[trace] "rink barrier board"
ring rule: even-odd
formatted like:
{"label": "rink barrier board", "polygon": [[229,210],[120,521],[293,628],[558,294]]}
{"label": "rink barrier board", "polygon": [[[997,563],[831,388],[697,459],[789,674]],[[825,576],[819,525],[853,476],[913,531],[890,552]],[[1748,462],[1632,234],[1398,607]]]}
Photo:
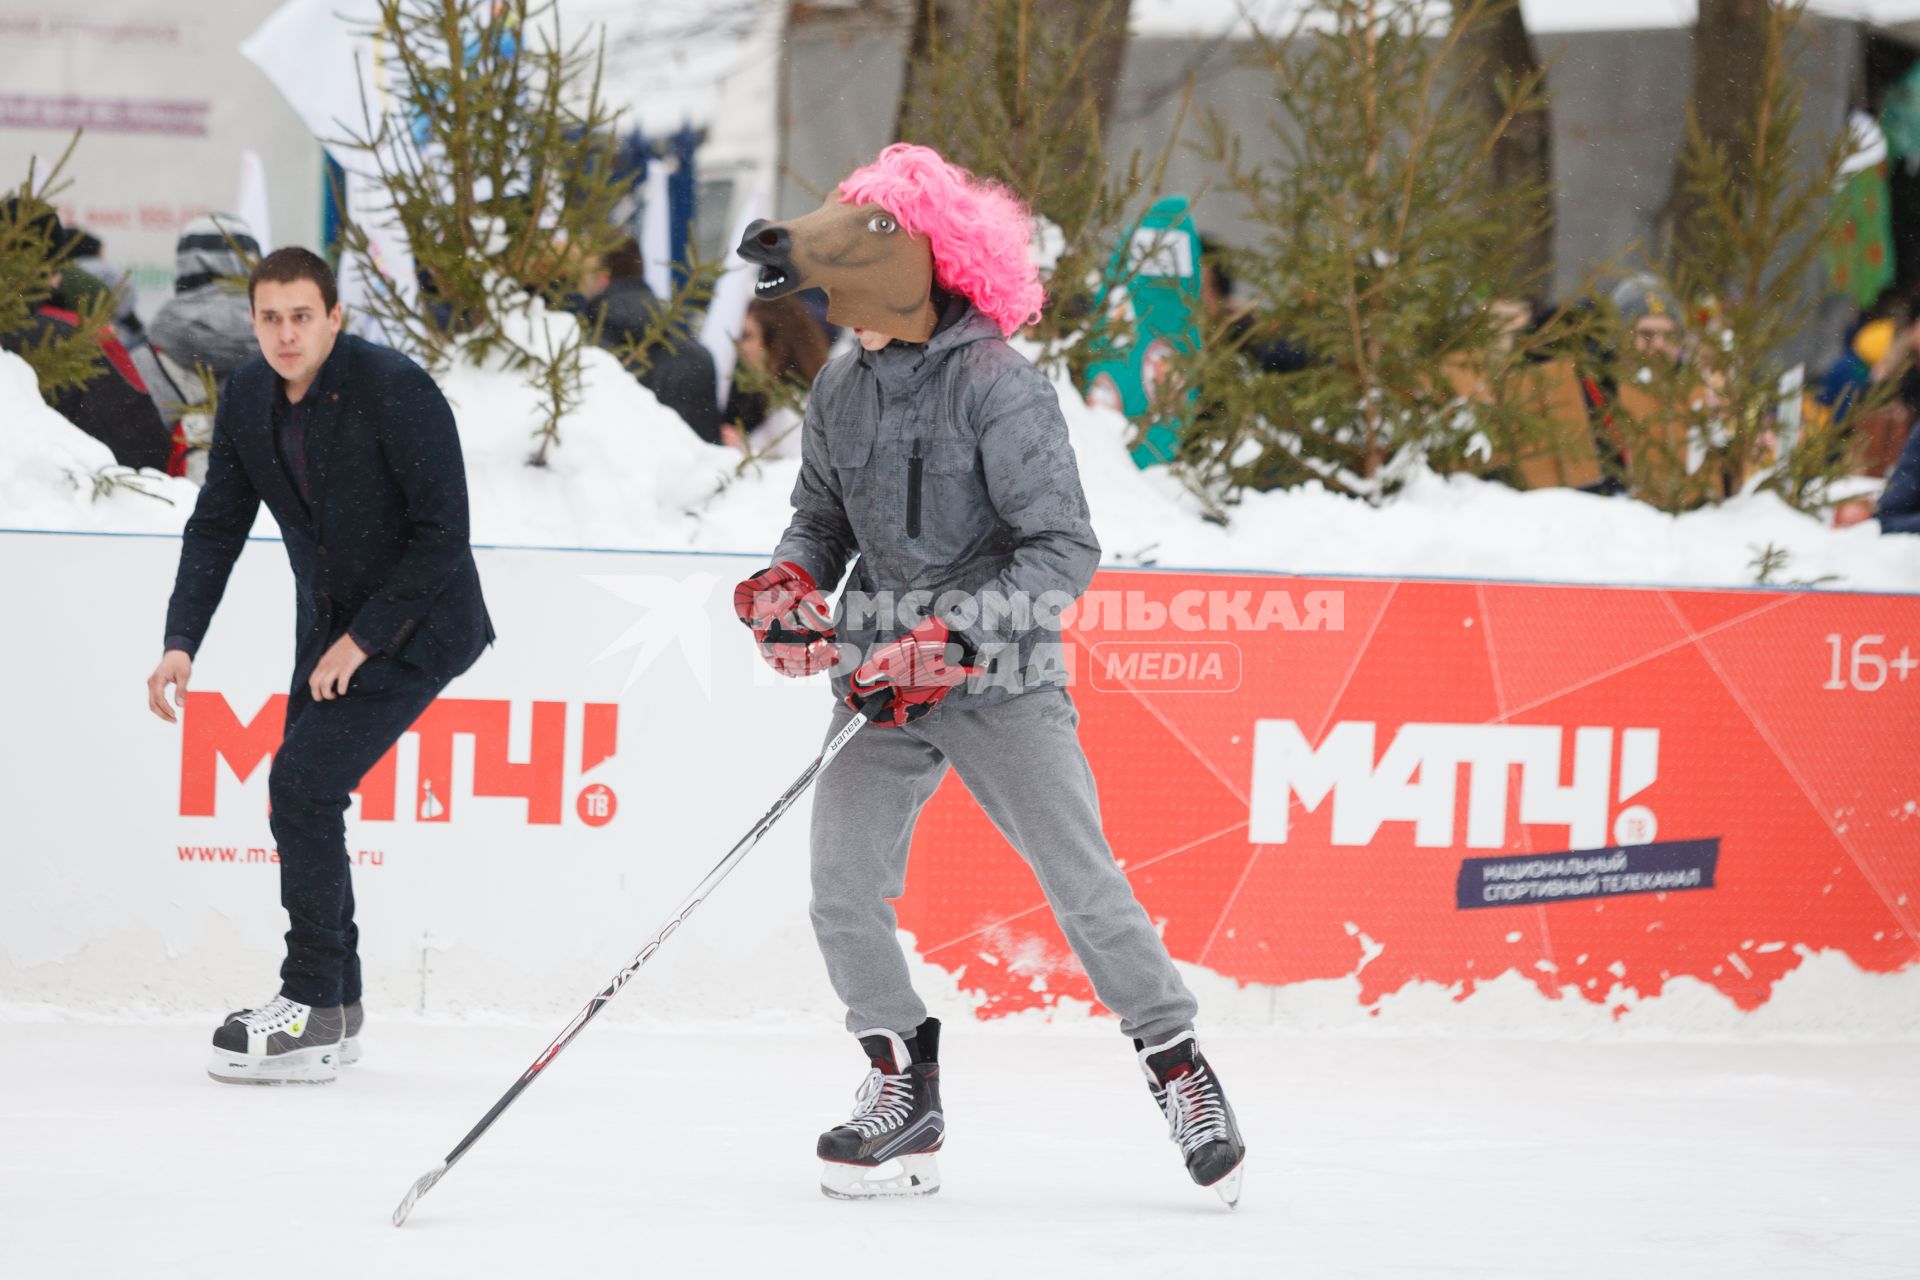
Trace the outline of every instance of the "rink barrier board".
{"label": "rink barrier board", "polygon": [[[1463,1003],[1502,974],[1621,1015],[1682,977],[1751,1012],[1808,956],[1838,952],[1867,975],[1913,968],[1920,883],[1920,782],[1902,762],[1920,735],[1920,598],[1889,594],[1300,577],[1228,571],[1104,570],[1068,621],[1073,691],[1114,852],[1177,961],[1242,985],[1278,989],[1342,979],[1361,1013],[1410,985],[1435,984]],[[483,547],[481,571],[502,640],[364,781],[349,824],[370,986],[430,1011],[547,1006],[623,951],[657,904],[674,901],[739,833],[700,799],[722,790],[758,813],[819,746],[827,693],[775,680],[753,656],[728,607],[731,584],[757,557]],[[0,533],[0,578],[28,615],[60,617],[71,643],[9,635],[15,668],[43,671],[19,700],[34,734],[7,747],[16,854],[0,870],[7,998],[113,1002],[109,973],[139,963],[150,1001],[191,1003],[235,964],[257,965],[278,943],[265,784],[287,672],[291,595],[278,543],[250,545],[197,666],[185,731],[168,730],[143,707],[177,539]],[[899,921],[984,1017],[1098,1003],[1021,861],[951,775],[922,815]],[[806,926],[803,805],[694,927],[665,952],[650,1008],[726,1015],[832,1006]]]}

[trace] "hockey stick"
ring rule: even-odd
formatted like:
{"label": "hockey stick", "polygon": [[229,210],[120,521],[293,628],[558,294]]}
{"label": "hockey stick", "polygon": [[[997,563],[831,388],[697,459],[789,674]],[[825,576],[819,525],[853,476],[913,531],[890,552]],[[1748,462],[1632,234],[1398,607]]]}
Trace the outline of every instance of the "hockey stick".
{"label": "hockey stick", "polygon": [[639,953],[582,1009],[440,1164],[414,1182],[392,1214],[393,1226],[402,1227],[419,1198],[432,1188],[654,954],[825,769],[842,748],[885,704],[892,692],[885,690],[872,696],[755,825],[707,875]]}

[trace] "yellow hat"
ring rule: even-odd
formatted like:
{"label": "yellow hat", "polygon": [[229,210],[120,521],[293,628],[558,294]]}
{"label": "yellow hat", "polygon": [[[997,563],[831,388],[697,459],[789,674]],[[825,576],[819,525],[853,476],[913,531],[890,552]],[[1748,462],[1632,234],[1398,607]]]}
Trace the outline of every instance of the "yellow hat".
{"label": "yellow hat", "polygon": [[1881,318],[1862,325],[1855,335],[1852,345],[1853,352],[1862,362],[1871,366],[1877,364],[1884,358],[1891,346],[1896,327],[1890,318]]}

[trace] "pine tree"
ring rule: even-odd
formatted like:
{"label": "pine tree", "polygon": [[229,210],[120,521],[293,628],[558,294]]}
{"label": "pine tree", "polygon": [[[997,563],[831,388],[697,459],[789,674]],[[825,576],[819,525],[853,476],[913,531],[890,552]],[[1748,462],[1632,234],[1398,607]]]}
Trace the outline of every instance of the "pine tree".
{"label": "pine tree", "polygon": [[[1690,137],[1717,147],[1728,170],[1744,181],[1753,158],[1751,121],[1764,109],[1762,82],[1770,43],[1769,26],[1775,5],[1769,0],[1699,0],[1691,42],[1692,87],[1688,111]],[[1700,226],[1701,202],[1686,148],[1677,158],[1662,220],[1668,254],[1688,253],[1704,248],[1691,239]]]}
{"label": "pine tree", "polygon": [[1683,359],[1648,359],[1622,344],[1613,377],[1623,390],[1612,416],[1627,458],[1623,479],[1638,495],[1666,510],[1679,511],[1763,486],[1804,508],[1821,504],[1827,482],[1847,469],[1850,416],[1832,420],[1815,415],[1799,424],[1799,397],[1781,353],[1815,315],[1825,286],[1818,268],[1838,209],[1833,197],[1853,143],[1842,129],[1804,160],[1804,84],[1794,67],[1806,44],[1801,5],[1767,5],[1749,115],[1732,125],[1732,146],[1715,137],[1694,113],[1679,168],[1684,192],[1671,259],[1654,273],[1686,312]]}
{"label": "pine tree", "polygon": [[48,330],[32,341],[21,336],[34,326],[34,313],[54,297],[53,277],[72,258],[74,243],[54,243],[58,222],[51,200],[70,183],[60,178],[80,139],[78,132],[43,179],[36,177],[36,165],[30,160],[25,179],[0,206],[0,338],[33,368],[43,397],[51,399],[56,393],[85,385],[105,367],[98,336],[112,322],[113,298],[104,295],[79,309],[77,326],[68,334]]}
{"label": "pine tree", "polygon": [[[1498,116],[1458,108],[1458,95],[1490,79],[1486,33],[1512,0],[1474,0],[1449,12],[1416,0],[1320,0],[1285,36],[1255,28],[1253,58],[1274,77],[1277,117],[1265,124],[1284,149],[1281,165],[1249,164],[1234,121],[1210,113],[1203,148],[1246,204],[1254,242],[1228,259],[1261,302],[1259,314],[1222,320],[1182,365],[1164,405],[1191,391],[1201,407],[1178,461],[1182,473],[1218,512],[1247,488],[1267,489],[1316,479],[1339,491],[1379,498],[1413,465],[1505,475],[1567,435],[1547,402],[1545,357],[1578,347],[1587,313],[1568,306],[1538,325],[1514,326],[1513,312],[1545,287],[1546,266],[1527,252],[1541,235],[1551,195],[1542,177],[1520,173],[1493,181],[1493,158],[1516,117],[1544,112],[1540,70],[1508,82]],[[1282,341],[1307,353],[1308,366],[1297,373],[1248,375],[1241,349]]]}
{"label": "pine tree", "polygon": [[[1546,198],[1536,209],[1535,233],[1523,247],[1519,270],[1526,275],[1547,278],[1553,267],[1552,130],[1544,71],[1535,51],[1519,4],[1488,13],[1470,32],[1470,49],[1481,56],[1482,72],[1473,93],[1491,123],[1499,121],[1505,112],[1513,86],[1533,76],[1539,83],[1535,109],[1516,113],[1496,138],[1490,173],[1492,181],[1503,187],[1519,184],[1521,194]],[[1455,14],[1470,13],[1472,0],[1451,0]]]}
{"label": "pine tree", "polygon": [[[398,109],[378,115],[363,85],[364,126],[346,141],[370,156],[416,259],[420,288],[390,281],[376,288],[370,307],[390,336],[433,367],[443,367],[457,354],[476,362],[500,359],[525,373],[547,402],[533,461],[543,463],[581,394],[583,352],[598,336],[582,329],[559,341],[546,326],[528,323],[539,309],[559,306],[623,234],[612,219],[625,188],[615,176],[618,117],[600,95],[601,50],[586,39],[567,40],[555,0],[382,0],[376,37],[397,88]],[[718,271],[709,266],[669,299],[664,326],[689,331],[691,310],[704,304]],[[375,266],[367,228],[352,221],[338,192],[344,250]],[[620,353],[632,368],[652,357],[645,350]]]}
{"label": "pine tree", "polygon": [[1136,151],[1121,170],[1112,170],[1102,137],[1128,15],[1128,0],[1077,0],[1070,5],[1027,0],[916,0],[909,78],[900,117],[901,140],[929,145],[973,172],[1004,183],[1057,230],[1056,255],[1046,275],[1050,304],[1029,334],[1044,345],[1043,361],[1063,360],[1077,373],[1108,320],[1091,306],[1125,219],[1156,197],[1180,130],[1176,127],[1161,152],[1150,160]]}

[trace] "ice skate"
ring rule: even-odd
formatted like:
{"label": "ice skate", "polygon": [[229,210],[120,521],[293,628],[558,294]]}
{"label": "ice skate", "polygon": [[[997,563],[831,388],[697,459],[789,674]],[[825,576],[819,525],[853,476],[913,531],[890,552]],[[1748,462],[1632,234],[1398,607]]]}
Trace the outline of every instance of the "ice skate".
{"label": "ice skate", "polygon": [[[343,1037],[340,1048],[340,1066],[352,1065],[361,1060],[362,1054],[359,1038],[364,1024],[364,1010],[361,1002],[357,1001],[343,1006],[344,1022]],[[227,1014],[225,1021],[230,1023],[238,1020],[251,1011],[242,1009]]]}
{"label": "ice skate", "polygon": [[1189,1031],[1161,1045],[1150,1046],[1134,1041],[1153,1096],[1168,1121],[1171,1140],[1180,1147],[1189,1174],[1196,1184],[1214,1189],[1229,1207],[1238,1207],[1246,1148],[1222,1088]]}
{"label": "ice skate", "polygon": [[357,1001],[343,1006],[344,1026],[339,1059],[342,1066],[356,1064],[362,1057],[359,1039],[364,1023],[364,1011],[361,1002]]}
{"label": "ice skate", "polygon": [[850,1119],[821,1135],[816,1150],[823,1162],[822,1192],[831,1198],[852,1200],[885,1197],[930,1195],[940,1186],[936,1154],[944,1139],[944,1119],[940,1104],[937,1056],[939,1022],[929,1017],[910,1038],[881,1028],[860,1033],[860,1042],[872,1065],[856,1094],[856,1107]]}
{"label": "ice skate", "polygon": [[263,1006],[234,1013],[212,1034],[213,1051],[207,1074],[224,1083],[249,1084],[327,1083],[338,1076],[345,1019],[342,1007],[312,1008],[278,994]]}

